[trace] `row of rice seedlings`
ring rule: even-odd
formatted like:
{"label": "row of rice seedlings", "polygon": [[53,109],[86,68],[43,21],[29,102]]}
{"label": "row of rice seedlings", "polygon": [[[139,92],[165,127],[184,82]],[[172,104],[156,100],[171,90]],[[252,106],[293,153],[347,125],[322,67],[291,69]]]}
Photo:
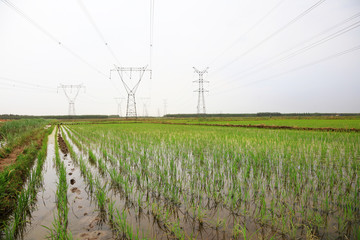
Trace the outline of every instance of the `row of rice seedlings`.
{"label": "row of rice seedlings", "polygon": [[[41,148],[37,155],[37,160],[35,168],[33,169],[25,186],[22,190],[17,197],[17,204],[9,221],[9,224],[5,227],[4,234],[5,239],[17,239],[18,236],[22,234],[22,231],[25,227],[28,222],[27,222],[26,218],[30,215],[32,207],[36,201],[37,189],[41,186],[42,180],[42,171],[47,152],[48,134],[44,138]],[[54,129],[52,128],[47,132],[49,133]]]}
{"label": "row of rice seedlings", "polygon": [[57,214],[58,215],[54,216],[53,227],[52,229],[48,228],[49,232],[49,236],[47,236],[51,239],[63,239],[65,240],[72,239],[72,235],[70,231],[67,230],[68,222],[68,211],[69,211],[67,195],[68,185],[66,178],[66,169],[65,165],[63,161],[61,161],[57,137],[59,133],[58,132],[59,129],[57,127],[55,137],[55,162],[59,177],[58,185],[56,193],[57,203]]}

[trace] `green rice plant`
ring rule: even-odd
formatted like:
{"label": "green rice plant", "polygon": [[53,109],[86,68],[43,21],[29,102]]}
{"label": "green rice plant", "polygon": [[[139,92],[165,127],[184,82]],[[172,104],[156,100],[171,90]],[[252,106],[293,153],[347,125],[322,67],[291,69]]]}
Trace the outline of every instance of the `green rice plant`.
{"label": "green rice plant", "polygon": [[88,150],[89,162],[92,163],[94,165],[96,165],[97,160],[95,155],[94,154],[91,150],[91,149]]}
{"label": "green rice plant", "polygon": [[102,213],[105,212],[106,206],[107,197],[106,194],[106,182],[102,187],[98,178],[95,179],[96,191],[96,196],[99,208]]}

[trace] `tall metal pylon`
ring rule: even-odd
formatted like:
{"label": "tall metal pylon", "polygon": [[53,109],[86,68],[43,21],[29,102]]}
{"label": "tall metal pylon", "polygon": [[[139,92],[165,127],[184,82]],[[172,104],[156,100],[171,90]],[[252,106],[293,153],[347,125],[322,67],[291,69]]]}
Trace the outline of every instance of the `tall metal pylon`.
{"label": "tall metal pylon", "polygon": [[69,85],[59,84],[61,85],[57,87],[59,88],[57,89],[62,88],[68,100],[69,104],[68,114],[69,116],[73,115],[77,115],[75,113],[75,101],[81,89],[83,88],[85,92],[85,86],[81,85],[83,84],[75,85]]}
{"label": "tall metal pylon", "polygon": [[199,76],[199,79],[195,81],[193,81],[199,83],[199,88],[193,92],[198,92],[198,101],[197,110],[197,114],[206,114],[204,92],[208,92],[208,90],[205,90],[204,87],[204,82],[208,83],[210,81],[204,81],[203,76],[203,75],[208,72],[206,71],[210,68],[208,67],[204,70],[201,71],[194,67],[193,67],[195,71]]}
{"label": "tall metal pylon", "polygon": [[116,100],[117,104],[117,114],[120,118],[122,116],[121,111],[122,113],[121,108],[122,101],[126,98],[116,97],[118,98],[113,98]]}
{"label": "tall metal pylon", "polygon": [[[111,77],[111,72],[113,71],[117,71],[126,91],[128,95],[127,101],[126,118],[130,118],[133,117],[137,118],[136,102],[135,95],[137,89],[146,71],[150,72],[150,80],[151,78],[151,74],[152,70],[148,69],[147,70],[147,66],[143,67],[119,67],[115,65],[114,64],[114,69],[110,69],[110,79]],[[135,85],[131,88],[127,84],[124,79],[124,73],[128,73],[129,78],[131,79],[133,71],[139,73],[138,80]]]}

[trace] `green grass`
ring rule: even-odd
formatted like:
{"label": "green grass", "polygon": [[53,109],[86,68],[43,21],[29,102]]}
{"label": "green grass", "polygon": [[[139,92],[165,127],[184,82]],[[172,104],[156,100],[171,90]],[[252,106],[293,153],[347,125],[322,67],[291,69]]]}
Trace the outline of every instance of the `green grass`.
{"label": "green grass", "polygon": [[31,138],[39,129],[44,127],[50,121],[42,119],[22,119],[20,120],[8,121],[0,125],[0,133],[1,137],[7,144],[0,149],[0,158],[6,157],[15,147],[27,144],[29,138]]}
{"label": "green grass", "polygon": [[[19,156],[16,163],[1,173],[1,179],[5,185],[1,185],[1,212],[3,213],[1,223],[1,229],[4,228],[4,233],[5,239],[16,239],[23,230],[27,223],[26,219],[36,200],[37,191],[41,184],[42,180],[42,170],[47,152],[47,140],[46,136],[51,132],[53,128],[51,128],[45,132],[45,138],[42,142],[41,148],[35,145],[31,145],[27,152],[23,155]],[[35,154],[37,159],[36,166],[30,173],[29,163],[31,165],[34,160]],[[24,189],[22,186],[24,181],[22,178],[26,177],[29,175]],[[7,216],[11,213],[11,218],[7,220]],[[25,168],[29,166],[29,170]]]}

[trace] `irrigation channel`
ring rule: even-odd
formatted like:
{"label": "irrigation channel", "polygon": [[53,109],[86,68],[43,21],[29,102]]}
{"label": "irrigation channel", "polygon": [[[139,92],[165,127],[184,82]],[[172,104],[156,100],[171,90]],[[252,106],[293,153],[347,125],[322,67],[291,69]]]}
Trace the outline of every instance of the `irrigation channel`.
{"label": "irrigation channel", "polygon": [[[327,239],[358,239],[360,235],[360,164],[360,137],[358,133],[307,132],[282,130],[234,129],[206,126],[182,126],[151,124],[108,124],[104,125],[60,125],[48,136],[47,153],[42,172],[42,185],[38,188],[35,202],[28,213],[23,227],[17,227],[12,220],[5,232],[5,239],[127,239]],[[31,184],[26,182],[25,189]]]}
{"label": "irrigation channel", "polygon": [[[27,226],[24,232],[23,239],[33,240],[51,238],[57,238],[56,228],[53,225],[54,219],[56,215],[58,199],[57,193],[58,183],[57,185],[58,178],[55,153],[55,137],[57,137],[60,150],[59,155],[62,162],[65,167],[66,173],[67,188],[66,197],[68,208],[67,221],[63,222],[74,239],[111,239],[112,234],[109,227],[100,220],[95,202],[92,201],[92,196],[88,190],[87,185],[82,176],[78,165],[75,164],[70,156],[66,145],[60,133],[56,136],[56,129],[49,137],[47,156],[43,171],[43,185],[37,195],[38,200],[31,215],[31,224]],[[49,234],[52,230],[53,235]]]}

